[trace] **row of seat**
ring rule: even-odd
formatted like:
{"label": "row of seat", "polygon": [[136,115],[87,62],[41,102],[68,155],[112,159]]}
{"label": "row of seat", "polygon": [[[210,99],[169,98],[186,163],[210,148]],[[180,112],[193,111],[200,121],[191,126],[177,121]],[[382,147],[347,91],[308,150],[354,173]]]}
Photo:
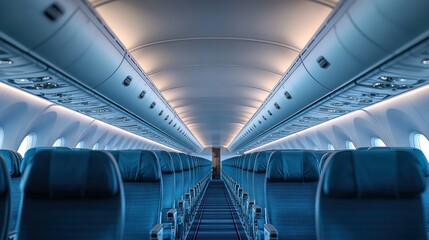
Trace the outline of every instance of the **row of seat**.
{"label": "row of seat", "polygon": [[0,150],[1,174],[0,178],[1,206],[4,212],[1,224],[1,239],[11,238],[24,239],[179,239],[184,238],[193,218],[194,210],[198,205],[210,179],[211,163],[205,159],[180,153],[160,151],[130,150],[116,151],[96,151],[84,149],[73,149],[62,147],[51,148],[30,148],[22,159],[16,152],[8,150]]}
{"label": "row of seat", "polygon": [[246,227],[249,236],[254,239],[426,239],[426,233],[429,229],[429,191],[424,189],[429,177],[429,165],[424,155],[419,149],[409,148],[378,148],[338,151],[284,150],[258,152],[228,159],[222,162],[222,177],[227,184],[231,197],[240,213],[242,222]]}

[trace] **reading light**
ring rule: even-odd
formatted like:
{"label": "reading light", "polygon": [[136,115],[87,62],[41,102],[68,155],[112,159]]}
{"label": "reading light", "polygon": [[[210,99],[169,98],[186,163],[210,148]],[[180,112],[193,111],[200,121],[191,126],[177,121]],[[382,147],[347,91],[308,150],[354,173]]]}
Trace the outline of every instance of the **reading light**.
{"label": "reading light", "polygon": [[421,62],[422,64],[429,65],[429,59],[423,59]]}

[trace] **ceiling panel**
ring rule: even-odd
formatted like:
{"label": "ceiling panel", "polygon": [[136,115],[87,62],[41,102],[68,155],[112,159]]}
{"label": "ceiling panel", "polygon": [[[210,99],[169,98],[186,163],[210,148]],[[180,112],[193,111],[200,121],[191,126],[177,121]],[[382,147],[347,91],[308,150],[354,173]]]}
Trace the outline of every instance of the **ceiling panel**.
{"label": "ceiling panel", "polygon": [[273,1],[164,1],[154,0],[150,1],[130,0],[107,1],[93,0],[92,5],[124,44],[168,102],[204,146],[226,146],[256,111],[311,37],[331,11],[336,1],[279,0]]}

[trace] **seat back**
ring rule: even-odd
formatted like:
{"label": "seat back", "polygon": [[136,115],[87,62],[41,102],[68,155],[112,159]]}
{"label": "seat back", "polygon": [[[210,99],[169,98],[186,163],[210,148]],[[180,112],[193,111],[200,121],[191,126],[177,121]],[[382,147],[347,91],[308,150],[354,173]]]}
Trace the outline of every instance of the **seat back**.
{"label": "seat back", "polygon": [[124,182],[124,187],[126,206],[125,224],[124,233],[124,239],[150,239],[150,230],[157,224],[161,222],[162,185],[160,164],[155,153],[151,151],[131,150],[119,151],[118,165]]}
{"label": "seat back", "polygon": [[273,151],[264,151],[258,153],[255,161],[253,179],[254,184],[253,185],[254,189],[253,191],[255,195],[255,204],[259,205],[264,210],[266,206],[265,201],[265,193],[264,188],[266,169],[268,161]]}
{"label": "seat back", "polygon": [[[169,153],[165,151],[154,151],[158,158],[161,170],[162,178],[162,190],[163,188],[162,195],[163,197],[162,208],[164,212],[164,209],[168,211],[168,209],[174,208],[175,204],[174,198],[176,186],[175,185],[175,180],[174,167],[172,159]],[[163,218],[164,216],[166,214],[163,214]]]}
{"label": "seat back", "polygon": [[11,232],[16,230],[16,223],[18,215],[20,200],[21,202],[21,193],[19,187],[21,180],[21,174],[19,168],[22,160],[20,154],[16,152],[9,150],[0,150],[0,158],[3,158],[7,167],[7,171],[10,177],[10,195],[11,199],[10,204],[10,214],[8,231]]}
{"label": "seat back", "polygon": [[[66,147],[35,147],[27,150],[22,159],[20,167],[20,173],[23,174],[25,173],[25,170],[28,165],[33,161],[33,158],[37,152],[41,151],[50,150],[71,150],[70,148]],[[89,150],[86,149],[83,149],[81,150],[85,152]]]}
{"label": "seat back", "polygon": [[191,172],[190,167],[191,169],[190,162],[187,155],[182,153],[179,153],[182,164],[183,178],[184,185],[183,186],[183,190],[182,188],[183,195],[189,192],[191,184]]}
{"label": "seat back", "polygon": [[176,189],[174,198],[176,205],[178,201],[183,198],[184,192],[183,193],[184,185],[184,179],[183,175],[182,164],[181,159],[179,154],[175,152],[170,152],[170,156],[171,156],[174,168],[175,176],[175,183]]}
{"label": "seat back", "polygon": [[0,212],[2,213],[0,217],[0,238],[3,239],[7,239],[8,233],[9,219],[11,204],[11,195],[9,175],[10,171],[6,165],[3,155],[0,155]]}
{"label": "seat back", "polygon": [[248,194],[248,198],[252,200],[254,199],[254,195],[253,178],[253,172],[256,159],[258,152],[253,152],[248,162],[247,173],[247,179],[246,177],[247,185],[246,183],[247,188],[244,190],[246,190]]}
{"label": "seat back", "polygon": [[18,219],[17,239],[122,239],[122,235],[124,223],[124,202],[123,189],[117,166],[113,158],[109,153],[98,151],[74,151],[59,149],[38,151],[34,156],[32,162],[28,165],[22,181],[23,198]]}
{"label": "seat back", "polygon": [[267,167],[265,187],[266,192],[267,212],[267,223],[272,224],[278,231],[279,239],[316,239],[315,214],[315,204],[317,185],[319,178],[318,160],[311,151],[277,151],[272,154],[268,163]]}
{"label": "seat back", "polygon": [[[420,150],[416,148],[400,147],[372,147],[367,150],[372,151],[410,151],[418,160],[420,164],[423,174],[425,178],[426,186],[428,186],[429,184],[429,166],[428,161],[423,152]],[[429,233],[429,187],[426,187],[424,192],[422,195],[423,203],[425,214],[426,229]]]}
{"label": "seat back", "polygon": [[322,172],[318,188],[316,206],[317,239],[426,239],[426,232],[421,195],[425,187],[424,177],[418,159],[409,151],[343,151],[335,153],[328,159]]}

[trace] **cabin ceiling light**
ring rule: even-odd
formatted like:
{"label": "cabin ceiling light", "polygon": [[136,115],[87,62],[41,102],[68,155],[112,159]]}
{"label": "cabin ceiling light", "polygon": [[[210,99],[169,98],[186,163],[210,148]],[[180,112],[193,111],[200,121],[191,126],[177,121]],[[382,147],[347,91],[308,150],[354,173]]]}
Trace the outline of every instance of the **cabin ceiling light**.
{"label": "cabin ceiling light", "polygon": [[9,65],[13,64],[13,61],[8,59],[0,59],[0,65]]}
{"label": "cabin ceiling light", "polygon": [[421,62],[422,64],[429,65],[429,59],[423,59]]}

